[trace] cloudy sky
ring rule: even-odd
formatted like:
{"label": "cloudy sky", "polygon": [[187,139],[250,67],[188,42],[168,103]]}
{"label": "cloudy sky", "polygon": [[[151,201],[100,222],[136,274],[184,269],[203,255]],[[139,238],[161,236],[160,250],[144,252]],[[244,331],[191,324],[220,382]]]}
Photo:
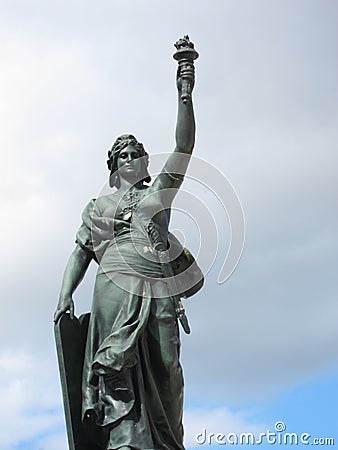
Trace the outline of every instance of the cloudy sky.
{"label": "cloudy sky", "polygon": [[[1,228],[2,242],[0,353],[0,450],[66,450],[67,445],[53,336],[52,320],[64,267],[72,248],[82,209],[90,199],[97,196],[106,181],[106,152],[118,134],[133,132],[153,156],[170,151],[174,145],[176,105],[174,42],[187,32],[199,50],[194,98],[197,125],[196,156],[211,166],[208,186],[187,178],[182,190],[195,195],[211,212],[193,226],[201,231],[201,246],[209,246],[215,260],[207,275],[204,289],[186,303],[193,334],[182,337],[182,361],[186,381],[185,412],[187,448],[220,448],[215,442],[198,445],[194,437],[204,429],[209,433],[273,432],[276,421],[283,421],[288,432],[307,433],[314,437],[336,437],[338,415],[337,296],[338,230],[337,200],[338,132],[338,2],[317,0],[187,0],[125,2],[114,0],[0,0],[1,181],[3,196]],[[232,185],[245,214],[246,239],[241,260],[230,278],[223,285],[217,282],[230,240],[231,226],[234,240],[242,219],[233,205],[219,202]],[[89,310],[95,270],[94,265],[75,295],[77,315]],[[184,228],[187,222],[179,211],[172,222],[192,249],[196,247],[195,234]],[[211,184],[217,171],[224,175],[216,193]],[[213,248],[217,231],[219,240],[218,249]]]}

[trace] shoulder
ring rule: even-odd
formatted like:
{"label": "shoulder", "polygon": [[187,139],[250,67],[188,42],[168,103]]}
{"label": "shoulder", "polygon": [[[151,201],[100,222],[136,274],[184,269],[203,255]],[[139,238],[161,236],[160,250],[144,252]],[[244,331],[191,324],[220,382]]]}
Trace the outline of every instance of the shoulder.
{"label": "shoulder", "polygon": [[103,195],[94,200],[94,204],[89,203],[89,205],[91,205],[93,212],[94,216],[103,216],[107,215],[107,214],[111,216],[118,207],[120,203],[121,198],[117,192],[114,192],[114,193]]}
{"label": "shoulder", "polygon": [[83,210],[82,213],[82,218],[89,216],[91,216],[93,212],[95,207],[96,207],[96,203],[97,199],[91,199],[87,204]]}
{"label": "shoulder", "polygon": [[104,210],[108,206],[110,206],[118,203],[118,197],[115,192],[111,194],[103,195],[97,198],[95,198],[89,201],[89,202],[84,209],[84,211],[95,211],[96,214],[98,214]]}

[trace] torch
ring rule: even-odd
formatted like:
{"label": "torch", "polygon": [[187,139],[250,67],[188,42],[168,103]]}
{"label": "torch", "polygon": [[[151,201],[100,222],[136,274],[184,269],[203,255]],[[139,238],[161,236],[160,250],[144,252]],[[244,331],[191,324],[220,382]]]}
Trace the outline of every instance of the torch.
{"label": "torch", "polygon": [[182,81],[181,98],[184,104],[191,98],[191,93],[193,86],[190,81],[188,77],[184,77],[194,71],[194,60],[198,58],[199,54],[197,52],[194,48],[194,44],[190,40],[188,35],[187,35],[180,39],[174,44],[177,50],[174,54],[173,58],[178,61],[179,69],[179,75]]}

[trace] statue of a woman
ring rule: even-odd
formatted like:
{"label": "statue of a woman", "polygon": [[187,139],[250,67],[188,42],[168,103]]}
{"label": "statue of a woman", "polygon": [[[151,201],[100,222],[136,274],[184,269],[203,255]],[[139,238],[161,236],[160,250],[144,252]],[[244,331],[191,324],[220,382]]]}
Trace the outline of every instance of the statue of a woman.
{"label": "statue of a woman", "polygon": [[175,194],[181,185],[194,145],[195,127],[192,98],[181,98],[183,83],[191,94],[194,84],[194,67],[191,63],[184,70],[180,67],[177,74],[178,98],[178,111],[176,131],[176,147],[167,160],[161,172],[149,187],[150,178],[147,168],[149,158],[142,144],[132,135],[122,135],[115,142],[108,154],[108,167],[110,171],[110,186],[117,188],[114,192],[91,201],[83,211],[83,222],[77,234],[75,248],[66,267],[59,301],[54,319],[56,323],[66,311],[74,318],[73,294],[93,259],[99,264],[96,278],[84,360],[82,388],[82,420],[89,429],[95,429],[96,445],[104,450],[121,449],[152,449],[183,450],[182,410],[183,392],[182,370],[179,362],[180,340],[175,305],[156,250],[158,244],[167,246],[170,209]]}

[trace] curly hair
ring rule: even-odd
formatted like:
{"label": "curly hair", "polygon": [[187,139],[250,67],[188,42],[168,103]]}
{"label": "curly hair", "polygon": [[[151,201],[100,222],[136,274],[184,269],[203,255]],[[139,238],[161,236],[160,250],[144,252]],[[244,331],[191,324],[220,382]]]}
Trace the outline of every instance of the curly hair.
{"label": "curly hair", "polygon": [[112,147],[108,152],[108,156],[107,165],[110,172],[110,178],[109,182],[111,187],[117,186],[115,187],[120,188],[120,182],[118,174],[116,173],[117,169],[117,160],[121,151],[125,148],[130,145],[134,147],[139,153],[143,163],[142,172],[144,172],[144,176],[141,181],[148,183],[152,180],[148,172],[149,156],[147,152],[146,152],[142,143],[138,142],[134,135],[129,134],[125,134],[118,137],[114,143]]}

